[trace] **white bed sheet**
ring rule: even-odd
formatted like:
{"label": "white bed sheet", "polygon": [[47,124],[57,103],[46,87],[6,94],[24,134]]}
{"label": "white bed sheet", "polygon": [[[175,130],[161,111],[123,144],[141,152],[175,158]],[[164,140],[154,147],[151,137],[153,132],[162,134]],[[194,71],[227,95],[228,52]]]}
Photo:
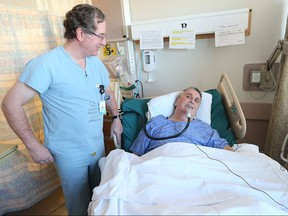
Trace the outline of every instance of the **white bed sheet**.
{"label": "white bed sheet", "polygon": [[[288,215],[288,172],[280,168],[280,164],[263,154],[258,152],[258,148],[254,145],[244,144],[235,152],[183,143],[169,143],[139,157],[119,149],[113,150],[102,163],[102,179],[100,185],[93,190],[93,196],[88,211],[90,215],[133,215],[137,214],[150,215],[163,214],[161,215],[176,214],[239,215]],[[226,166],[233,171],[236,175],[229,171]],[[247,184],[248,182],[254,189]]]}

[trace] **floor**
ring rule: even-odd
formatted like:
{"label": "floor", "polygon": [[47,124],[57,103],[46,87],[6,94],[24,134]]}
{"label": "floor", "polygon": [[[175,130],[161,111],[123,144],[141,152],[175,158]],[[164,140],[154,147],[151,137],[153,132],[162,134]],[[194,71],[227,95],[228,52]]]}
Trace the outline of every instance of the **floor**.
{"label": "floor", "polygon": [[20,211],[8,213],[3,216],[22,215],[49,215],[54,215],[61,216],[59,215],[67,216],[67,210],[65,206],[65,202],[63,192],[61,187],[58,189],[52,194],[48,197],[31,207],[27,209]]}

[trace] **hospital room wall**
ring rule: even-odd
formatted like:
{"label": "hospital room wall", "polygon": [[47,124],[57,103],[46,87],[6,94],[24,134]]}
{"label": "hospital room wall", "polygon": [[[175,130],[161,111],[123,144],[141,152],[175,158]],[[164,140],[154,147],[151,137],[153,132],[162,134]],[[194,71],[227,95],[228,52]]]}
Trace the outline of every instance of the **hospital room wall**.
{"label": "hospital room wall", "polygon": [[201,89],[215,88],[222,73],[227,73],[241,102],[252,102],[271,103],[273,100],[274,92],[268,92],[266,96],[260,99],[254,99],[263,96],[265,92],[250,92],[242,90],[243,82],[243,68],[245,64],[256,63],[265,63],[270,56],[279,39],[283,39],[287,13],[286,0],[216,0],[181,0],[177,1],[171,0],[147,0],[143,1],[137,0],[130,0],[131,19],[132,23],[137,22],[183,16],[210,12],[248,8],[252,9],[251,30],[251,34],[244,39],[246,44],[222,47],[215,47],[214,39],[200,39],[196,40],[196,46],[194,50],[174,50],[168,49],[168,42],[164,42],[164,49],[159,50],[155,50],[157,69],[155,73],[155,82],[151,83],[147,83],[148,73],[141,73],[139,44],[135,44],[136,54],[136,62],[138,62],[137,76],[142,76],[142,80],[144,85],[145,96],[153,96],[185,88],[187,86],[197,86]]}
{"label": "hospital room wall", "polygon": [[188,86],[196,86],[203,90],[215,88],[222,73],[227,73],[231,81],[242,106],[247,122],[247,132],[245,137],[238,142],[256,143],[262,152],[264,149],[271,108],[273,102],[275,91],[270,92],[256,91],[251,92],[243,90],[243,69],[246,64],[265,63],[270,56],[276,45],[279,39],[283,39],[285,32],[287,13],[287,0],[216,0],[181,0],[177,1],[171,0],[147,0],[143,1],[137,0],[129,0],[131,17],[131,22],[138,22],[176,17],[191,15],[195,14],[246,8],[252,9],[251,26],[251,30],[250,35],[245,37],[245,44],[222,47],[215,47],[214,39],[196,39],[196,46],[194,50],[172,50],[168,48],[168,41],[164,42],[164,49],[159,50],[155,50],[157,68],[155,74],[155,82],[148,83],[148,74],[141,71],[141,52],[139,48],[139,44],[135,43],[136,62],[138,63],[137,72],[143,83],[145,96],[152,96],[164,94],[173,91],[182,89]]}
{"label": "hospital room wall", "polygon": [[[246,8],[252,8],[251,34],[245,38],[246,40],[244,45],[215,48],[214,39],[200,39],[196,41],[196,50],[169,50],[167,41],[163,50],[155,50],[157,66],[155,83],[147,83],[147,73],[142,73],[142,80],[144,87],[145,96],[152,96],[170,92],[176,90],[182,89],[187,86],[193,85],[198,87],[203,90],[216,87],[218,81],[222,73],[227,73],[234,87],[242,105],[247,119],[248,129],[245,141],[252,143],[260,143],[264,145],[267,128],[271,104],[273,102],[274,92],[270,92],[264,97],[260,99],[256,99],[253,97],[262,97],[265,92],[247,92],[242,89],[243,68],[245,64],[254,63],[264,63],[270,55],[276,44],[279,39],[283,38],[286,23],[287,7],[286,0],[216,0],[180,0],[176,1],[172,0],[126,0],[129,1],[132,22],[143,21],[189,15],[199,13]],[[6,3],[36,9],[48,10],[53,13],[58,15],[62,15],[74,5],[80,3],[91,3],[92,0],[0,0],[0,3]],[[137,68],[138,75],[140,75],[141,66],[139,57],[140,55],[139,44],[135,44]]]}

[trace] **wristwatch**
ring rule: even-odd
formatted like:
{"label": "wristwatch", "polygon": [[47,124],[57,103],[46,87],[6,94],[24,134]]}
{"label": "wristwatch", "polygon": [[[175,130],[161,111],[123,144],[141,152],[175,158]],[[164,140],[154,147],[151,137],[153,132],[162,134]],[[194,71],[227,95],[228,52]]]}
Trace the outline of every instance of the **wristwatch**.
{"label": "wristwatch", "polygon": [[121,119],[121,115],[120,114],[112,116],[112,121],[115,119]]}

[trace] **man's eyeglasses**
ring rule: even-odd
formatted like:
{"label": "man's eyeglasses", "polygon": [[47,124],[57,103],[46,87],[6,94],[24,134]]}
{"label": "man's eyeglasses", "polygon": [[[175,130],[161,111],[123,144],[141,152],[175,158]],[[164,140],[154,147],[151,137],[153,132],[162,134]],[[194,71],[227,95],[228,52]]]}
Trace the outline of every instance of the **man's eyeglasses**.
{"label": "man's eyeglasses", "polygon": [[89,33],[99,38],[101,41],[105,39],[106,37],[106,35],[99,35],[93,32],[91,32]]}

